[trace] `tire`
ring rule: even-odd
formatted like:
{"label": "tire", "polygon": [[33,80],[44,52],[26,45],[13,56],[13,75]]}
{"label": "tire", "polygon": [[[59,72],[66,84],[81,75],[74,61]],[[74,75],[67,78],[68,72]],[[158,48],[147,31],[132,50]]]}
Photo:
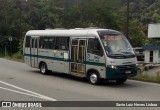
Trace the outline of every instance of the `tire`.
{"label": "tire", "polygon": [[127,79],[120,79],[116,80],[117,83],[120,84],[124,83]]}
{"label": "tire", "polygon": [[45,63],[41,63],[40,66],[40,71],[43,75],[47,75],[48,71],[47,66]]}
{"label": "tire", "polygon": [[100,84],[100,77],[99,73],[98,73],[95,71],[91,71],[88,76],[89,83],[93,85],[97,85]]}

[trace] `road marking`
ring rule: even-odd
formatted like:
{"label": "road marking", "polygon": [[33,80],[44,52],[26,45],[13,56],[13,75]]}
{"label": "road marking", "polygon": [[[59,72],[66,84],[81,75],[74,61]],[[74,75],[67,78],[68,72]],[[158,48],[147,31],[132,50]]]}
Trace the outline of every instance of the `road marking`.
{"label": "road marking", "polygon": [[19,91],[14,90],[2,87],[0,87],[0,89],[11,91],[17,93],[19,93],[25,95],[31,96],[39,98],[49,100],[54,101],[56,100],[51,99],[38,96],[26,93]]}
{"label": "road marking", "polygon": [[[22,94],[31,96],[41,98],[47,100],[53,101],[57,101],[57,99],[55,99],[39,94],[32,91],[30,91],[26,89],[13,85],[5,82],[4,81],[0,81],[0,83],[4,84],[17,89],[22,90],[20,91],[15,90],[2,87],[0,87],[2,89],[14,92]],[[20,92],[23,91],[25,92]],[[29,93],[26,93],[27,92]]]}

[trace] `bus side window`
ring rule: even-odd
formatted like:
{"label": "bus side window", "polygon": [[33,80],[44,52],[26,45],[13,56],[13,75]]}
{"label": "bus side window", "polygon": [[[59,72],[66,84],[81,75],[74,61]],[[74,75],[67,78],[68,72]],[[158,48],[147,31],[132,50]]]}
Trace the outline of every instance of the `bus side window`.
{"label": "bus side window", "polygon": [[39,48],[43,48],[43,37],[40,37],[39,42]]}
{"label": "bus side window", "polygon": [[98,39],[92,39],[92,38],[88,40],[88,53],[97,54],[95,55],[103,56],[103,51],[100,43]]}
{"label": "bus side window", "polygon": [[67,38],[64,38],[62,45],[62,49],[65,50],[67,50],[68,52],[69,48],[69,37],[65,37]]}
{"label": "bus side window", "polygon": [[55,49],[55,41],[56,43],[55,39],[57,38],[53,37],[50,37],[49,40],[49,49]]}
{"label": "bus side window", "polygon": [[55,49],[66,50],[70,49],[69,48],[69,37],[58,37],[57,36],[56,41]]}
{"label": "bus side window", "polygon": [[37,39],[35,39],[35,48],[37,48]]}
{"label": "bus side window", "polygon": [[49,38],[48,37],[44,37],[43,42],[43,48],[48,49],[49,47]]}
{"label": "bus side window", "polygon": [[31,48],[34,48],[34,39],[30,39],[32,40],[31,43]]}
{"label": "bus side window", "polygon": [[25,47],[30,47],[30,39],[31,37],[30,36],[26,36],[26,42]]}
{"label": "bus side window", "polygon": [[61,44],[61,38],[57,37],[56,36],[56,40],[55,49],[62,49],[60,48]]}
{"label": "bus side window", "polygon": [[40,37],[39,44],[39,48],[51,49],[55,49],[55,37]]}

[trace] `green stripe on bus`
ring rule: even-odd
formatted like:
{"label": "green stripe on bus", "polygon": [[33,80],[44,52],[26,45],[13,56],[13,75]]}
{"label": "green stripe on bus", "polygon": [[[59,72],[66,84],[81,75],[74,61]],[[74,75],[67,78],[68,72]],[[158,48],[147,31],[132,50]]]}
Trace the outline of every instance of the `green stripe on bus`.
{"label": "green stripe on bus", "polygon": [[71,59],[65,60],[63,59],[65,58],[60,58],[47,56],[40,55],[36,55],[30,54],[32,55],[28,54],[24,54],[24,56],[28,56],[41,58],[53,60],[62,61],[74,63],[86,64],[89,65],[100,66],[104,66],[105,68],[105,63],[93,62],[86,61],[84,62],[74,62],[69,60]]}
{"label": "green stripe on bus", "polygon": [[105,66],[105,63],[93,62],[86,61],[86,64],[89,65],[102,66],[106,67]]}
{"label": "green stripe on bus", "polygon": [[64,58],[60,58],[47,56],[40,55],[36,55],[30,54],[32,55],[28,54],[24,54],[24,56],[28,56],[41,58],[53,60],[64,61],[68,62],[70,60],[64,60]]}

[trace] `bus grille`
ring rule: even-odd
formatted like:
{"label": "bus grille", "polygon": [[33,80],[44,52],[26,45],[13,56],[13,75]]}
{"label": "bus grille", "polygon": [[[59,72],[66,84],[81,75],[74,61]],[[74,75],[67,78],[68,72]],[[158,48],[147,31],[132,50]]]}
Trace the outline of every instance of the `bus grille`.
{"label": "bus grille", "polygon": [[126,70],[135,69],[136,67],[136,65],[120,65],[122,66],[117,66],[118,68],[122,70]]}

